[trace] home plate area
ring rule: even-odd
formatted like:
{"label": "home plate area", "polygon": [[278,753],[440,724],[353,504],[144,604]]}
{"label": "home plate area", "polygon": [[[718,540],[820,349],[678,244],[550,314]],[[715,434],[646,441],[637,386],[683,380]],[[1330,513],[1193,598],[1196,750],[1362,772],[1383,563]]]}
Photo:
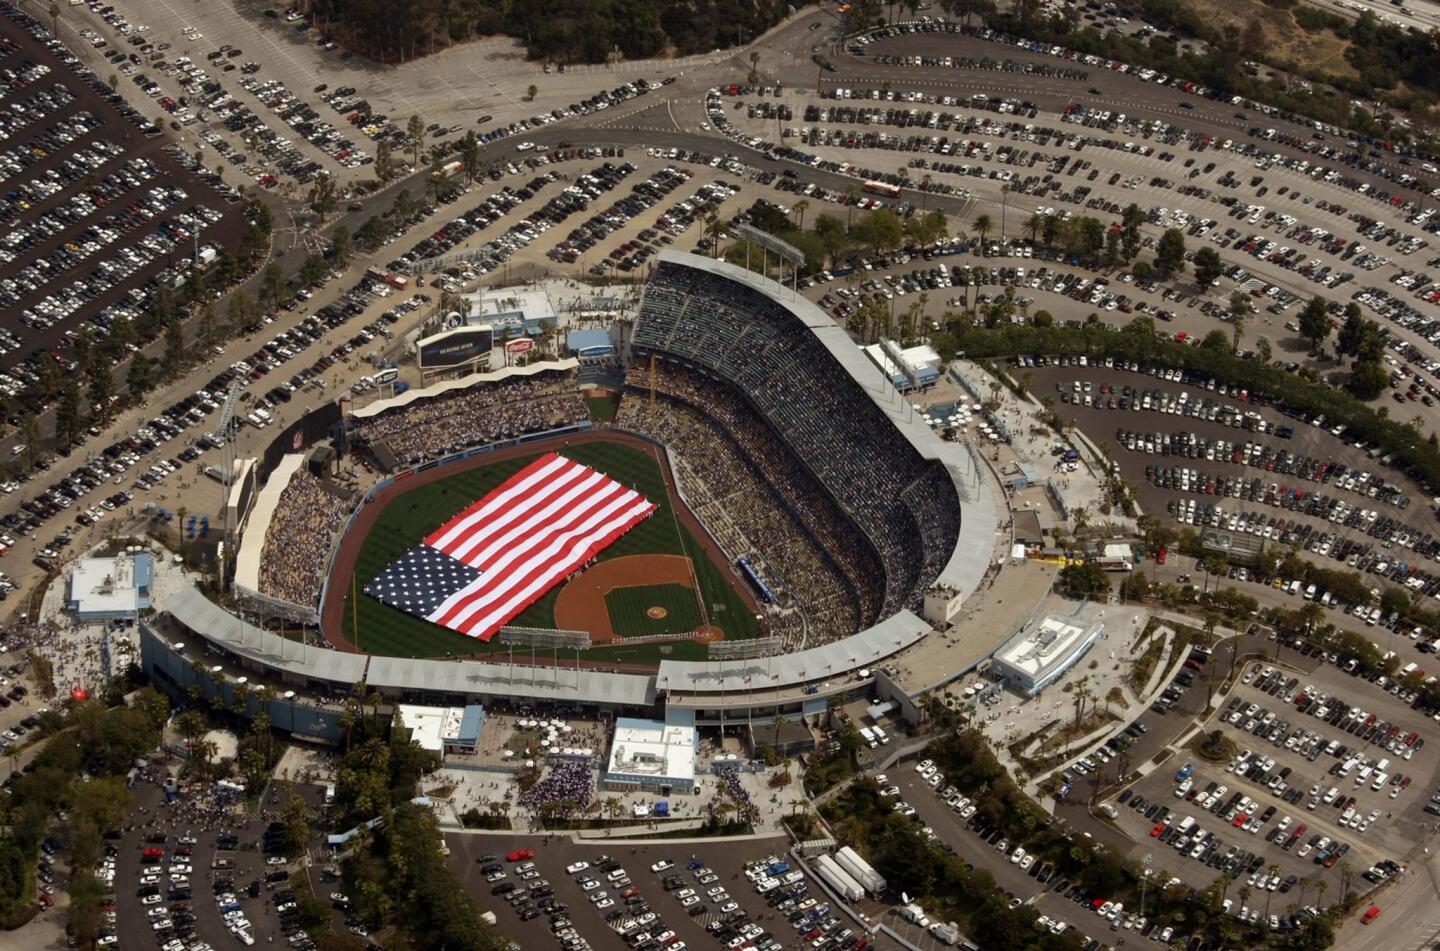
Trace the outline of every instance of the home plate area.
{"label": "home plate area", "polygon": [[555,603],[555,623],[561,629],[589,631],[594,643],[690,634],[692,640],[703,643],[724,638],[724,632],[704,618],[696,592],[691,559],[680,555],[650,554],[614,558],[597,563],[572,579],[560,592]]}

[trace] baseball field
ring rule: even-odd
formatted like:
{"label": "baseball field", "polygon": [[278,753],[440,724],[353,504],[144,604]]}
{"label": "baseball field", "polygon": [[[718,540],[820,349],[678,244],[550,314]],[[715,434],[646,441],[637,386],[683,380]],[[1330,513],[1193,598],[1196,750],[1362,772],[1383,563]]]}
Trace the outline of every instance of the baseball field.
{"label": "baseball field", "polygon": [[[595,660],[651,665],[662,659],[703,659],[705,646],[689,641],[624,646],[623,637],[694,630],[704,617],[728,639],[757,636],[758,624],[725,569],[714,561],[674,511],[659,460],[635,446],[609,441],[591,441],[552,448],[641,492],[659,509],[599,555],[596,566],[625,557],[632,573],[638,556],[682,556],[694,565],[681,582],[617,587],[595,603],[596,628],[611,631],[618,640],[592,649],[586,656]],[[476,467],[469,467],[392,497],[367,533],[355,558],[354,578],[336,578],[334,584],[344,584],[345,600],[339,633],[364,652],[390,656],[439,657],[508,653],[509,648],[473,639],[390,607],[363,593],[365,586],[389,564],[462,509],[484,495],[541,454],[542,450]],[[555,602],[567,584],[561,583],[510,622],[517,627],[555,628]]]}

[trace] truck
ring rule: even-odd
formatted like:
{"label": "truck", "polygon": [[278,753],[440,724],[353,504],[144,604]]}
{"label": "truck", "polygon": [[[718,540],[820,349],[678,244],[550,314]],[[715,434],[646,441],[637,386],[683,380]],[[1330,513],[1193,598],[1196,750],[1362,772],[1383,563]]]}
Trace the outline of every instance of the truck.
{"label": "truck", "polygon": [[878,746],[878,742],[871,727],[861,727],[858,731],[865,742],[868,748],[874,749]]}
{"label": "truck", "polygon": [[1195,768],[1193,763],[1188,763],[1178,771],[1175,778],[1175,782],[1179,783],[1183,782],[1193,774]]}
{"label": "truck", "polygon": [[886,880],[851,847],[845,846],[834,855],[838,864],[871,894],[878,897],[886,888]]}
{"label": "truck", "polygon": [[858,901],[864,894],[864,890],[830,855],[820,855],[816,861],[816,869],[821,878],[840,896],[850,902]]}
{"label": "truck", "polygon": [[776,877],[783,875],[788,872],[790,867],[787,862],[781,861],[776,861],[768,867],[767,871],[769,875]]}

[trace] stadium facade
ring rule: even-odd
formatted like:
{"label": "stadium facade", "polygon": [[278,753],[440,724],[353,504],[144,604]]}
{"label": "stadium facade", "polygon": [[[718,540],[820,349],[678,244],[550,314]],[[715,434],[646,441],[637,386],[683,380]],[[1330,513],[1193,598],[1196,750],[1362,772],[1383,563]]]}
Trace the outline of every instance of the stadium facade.
{"label": "stadium facade", "polygon": [[333,739],[336,702],[361,682],[391,702],[458,706],[502,700],[665,720],[684,710],[699,725],[823,713],[832,698],[865,686],[878,666],[948,624],[985,578],[997,519],[983,464],[963,445],[941,441],[886,377],[823,311],[781,284],[718,260],[666,251],[658,259],[630,340],[633,369],[641,376],[663,365],[702,375],[743,402],[780,438],[870,549],[877,592],[856,628],[832,639],[816,637],[786,654],[755,659],[699,662],[662,660],[653,673],[621,673],[571,668],[514,666],[503,661],[457,661],[363,655],[301,644],[234,617],[192,587],[170,597],[142,627],[142,664],[156,681],[182,695],[192,687],[235,704],[237,681],[245,680],[239,702],[270,704],[272,722],[295,733]]}

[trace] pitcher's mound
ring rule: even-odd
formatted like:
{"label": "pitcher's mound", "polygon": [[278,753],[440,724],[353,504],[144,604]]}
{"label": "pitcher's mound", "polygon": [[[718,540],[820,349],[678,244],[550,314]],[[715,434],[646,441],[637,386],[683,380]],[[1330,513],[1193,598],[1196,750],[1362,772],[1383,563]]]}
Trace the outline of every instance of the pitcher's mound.
{"label": "pitcher's mound", "polygon": [[646,613],[649,618],[656,620],[667,618],[669,612],[666,608],[658,606],[652,606],[647,609]]}

